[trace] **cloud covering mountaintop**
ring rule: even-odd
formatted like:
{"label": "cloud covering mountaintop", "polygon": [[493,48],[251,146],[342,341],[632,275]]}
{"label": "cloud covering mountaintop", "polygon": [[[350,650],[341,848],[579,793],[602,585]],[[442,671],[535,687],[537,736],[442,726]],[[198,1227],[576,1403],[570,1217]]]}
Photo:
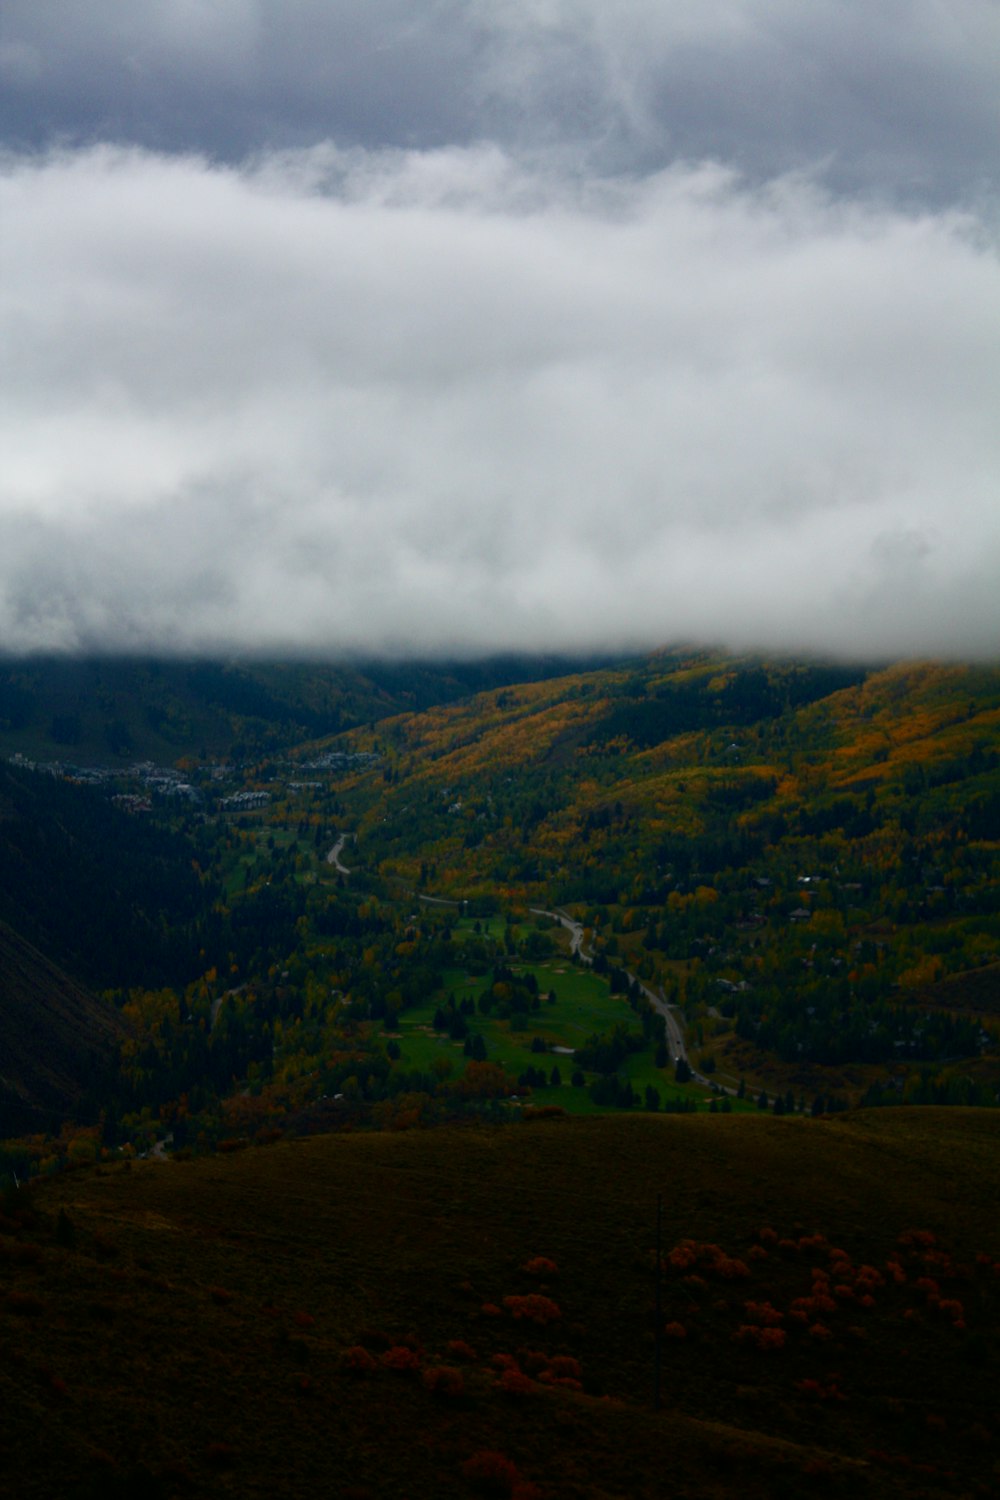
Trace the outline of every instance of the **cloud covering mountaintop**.
{"label": "cloud covering mountaintop", "polygon": [[677,639],[863,656],[1000,655],[1000,288],[997,146],[1000,135],[1000,11],[984,0],[898,5],[894,0],[601,6],[588,0],[504,0],[488,5],[372,3],[114,3],[7,3],[0,29],[4,154],[0,171],[0,646],[4,649],[417,653],[638,648]]}

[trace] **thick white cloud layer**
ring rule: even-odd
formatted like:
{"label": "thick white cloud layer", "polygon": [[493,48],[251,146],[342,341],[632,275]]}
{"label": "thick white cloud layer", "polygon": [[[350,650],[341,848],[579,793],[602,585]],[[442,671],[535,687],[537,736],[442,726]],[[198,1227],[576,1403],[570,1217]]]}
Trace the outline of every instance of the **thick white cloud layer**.
{"label": "thick white cloud layer", "polygon": [[298,650],[307,652],[629,648],[683,638],[858,655],[1000,655],[1000,270],[996,242],[982,219],[847,202],[794,175],[754,186],[720,166],[684,166],[604,180],[533,166],[495,146],[379,152],[322,147],[259,156],[250,168],[109,147],[7,160],[0,183],[0,340],[5,351],[0,430],[0,646],[6,649]]}

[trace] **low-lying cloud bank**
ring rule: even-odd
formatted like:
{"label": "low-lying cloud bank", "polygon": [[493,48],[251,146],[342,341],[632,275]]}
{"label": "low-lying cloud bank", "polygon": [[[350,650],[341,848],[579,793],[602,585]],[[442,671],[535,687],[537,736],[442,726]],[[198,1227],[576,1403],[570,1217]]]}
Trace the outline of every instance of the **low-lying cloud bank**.
{"label": "low-lying cloud bank", "polygon": [[418,653],[633,648],[679,638],[870,657],[909,654],[1000,657],[1000,268],[994,231],[972,217],[845,203],[796,175],[756,186],[711,163],[599,182],[525,166],[497,147],[383,153],[325,147],[263,155],[247,168],[114,148],[6,159],[0,179],[0,340],[6,352],[0,423],[0,645],[4,649]]}

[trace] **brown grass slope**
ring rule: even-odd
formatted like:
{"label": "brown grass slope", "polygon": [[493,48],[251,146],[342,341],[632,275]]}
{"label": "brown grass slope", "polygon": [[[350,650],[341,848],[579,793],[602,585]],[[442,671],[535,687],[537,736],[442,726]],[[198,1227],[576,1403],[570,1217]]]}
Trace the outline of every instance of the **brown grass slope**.
{"label": "brown grass slope", "polygon": [[[0,1240],[0,1412],[7,1427],[0,1490],[21,1496],[470,1496],[490,1494],[540,1500],[635,1500],[663,1496],[989,1496],[999,1476],[1000,1118],[992,1113],[898,1109],[815,1122],[735,1117],[633,1117],[541,1121],[514,1127],[324,1137],[195,1161],[98,1168],[47,1180],[8,1202]],[[662,1410],[653,1410],[656,1196],[663,1195]]]}
{"label": "brown grass slope", "polygon": [[125,1030],[114,1008],[82,987],[4,923],[0,921],[0,1138],[29,1131],[53,1128],[72,1111],[93,1071],[101,1066]]}

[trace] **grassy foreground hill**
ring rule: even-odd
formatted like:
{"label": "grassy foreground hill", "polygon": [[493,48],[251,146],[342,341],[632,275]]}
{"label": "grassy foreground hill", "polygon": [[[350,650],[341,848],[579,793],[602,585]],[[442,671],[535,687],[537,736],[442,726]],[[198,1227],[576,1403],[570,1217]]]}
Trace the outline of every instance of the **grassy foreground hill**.
{"label": "grassy foreground hill", "polygon": [[[328,1136],[189,1161],[108,1166],[61,1174],[6,1199],[0,1244],[0,1409],[6,1426],[1,1487],[18,1496],[251,1496],[440,1497],[493,1495],[550,1500],[635,1500],[663,1496],[988,1496],[1000,1478],[1000,1224],[1000,1115],[955,1109],[878,1111],[819,1121],[702,1116],[535,1120],[516,1127]],[[656,1196],[663,1199],[661,1308],[657,1317]],[[653,1409],[656,1329],[662,1333],[662,1410]]]}

